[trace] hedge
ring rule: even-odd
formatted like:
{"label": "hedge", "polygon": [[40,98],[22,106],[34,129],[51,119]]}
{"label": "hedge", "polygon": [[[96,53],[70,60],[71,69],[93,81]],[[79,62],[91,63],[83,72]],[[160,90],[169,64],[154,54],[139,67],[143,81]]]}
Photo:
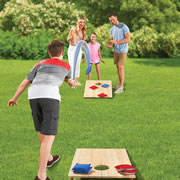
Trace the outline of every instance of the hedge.
{"label": "hedge", "polygon": [[[48,57],[47,48],[48,43],[52,40],[56,39],[64,41],[66,45],[65,48],[65,58],[67,58],[67,49],[69,45],[66,40],[69,32],[70,27],[64,31],[61,35],[53,35],[52,32],[46,31],[39,31],[33,34],[26,36],[19,36],[13,32],[4,31],[0,31],[0,58],[4,58],[9,59],[11,58],[16,59],[43,59]],[[167,35],[162,33],[160,34],[154,31],[148,27],[143,27],[142,29],[135,32],[131,34],[131,40],[129,44],[129,49],[128,56],[131,57],[180,57],[180,30]],[[107,43],[110,37],[109,32],[111,26],[109,23],[104,25],[97,28],[89,24],[89,29],[87,33],[88,37],[87,43],[89,39],[91,33],[95,31],[97,34],[97,40],[101,45],[101,52],[103,57],[113,57],[113,49],[107,48]]]}

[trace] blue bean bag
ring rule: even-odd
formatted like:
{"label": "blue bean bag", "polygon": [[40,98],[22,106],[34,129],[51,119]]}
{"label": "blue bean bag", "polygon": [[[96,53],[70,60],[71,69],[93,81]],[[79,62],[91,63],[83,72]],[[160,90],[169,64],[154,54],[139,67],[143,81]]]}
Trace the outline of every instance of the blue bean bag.
{"label": "blue bean bag", "polygon": [[106,88],[110,86],[108,84],[104,84],[103,83],[102,87]]}
{"label": "blue bean bag", "polygon": [[91,170],[92,169],[91,164],[80,164],[76,163],[76,164],[72,169],[73,172],[75,173],[84,174],[88,174]]}

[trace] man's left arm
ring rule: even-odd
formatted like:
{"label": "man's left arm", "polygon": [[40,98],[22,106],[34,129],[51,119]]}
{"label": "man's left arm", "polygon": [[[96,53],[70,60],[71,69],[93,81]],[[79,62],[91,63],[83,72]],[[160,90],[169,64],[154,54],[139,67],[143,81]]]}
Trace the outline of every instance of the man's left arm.
{"label": "man's left arm", "polygon": [[66,76],[64,80],[70,87],[75,88],[76,87],[73,80],[71,78],[71,70],[69,70],[67,75]]}
{"label": "man's left arm", "polygon": [[67,77],[63,80],[72,88],[76,88],[76,87],[72,79],[71,78],[67,78]]}

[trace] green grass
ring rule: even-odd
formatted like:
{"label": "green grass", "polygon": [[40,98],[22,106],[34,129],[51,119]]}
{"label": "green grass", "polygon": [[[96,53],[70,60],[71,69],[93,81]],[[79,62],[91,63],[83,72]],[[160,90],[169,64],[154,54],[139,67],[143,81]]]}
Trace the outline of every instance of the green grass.
{"label": "green grass", "polygon": [[[62,159],[59,164],[47,171],[47,175],[53,180],[67,180],[69,170],[76,148],[126,148],[132,163],[138,169],[137,180],[178,180],[180,177],[179,170],[180,138],[179,123],[180,113],[179,109],[180,95],[180,59],[175,59],[128,59],[125,68],[126,73],[125,86],[125,93],[118,95],[113,95],[113,99],[84,99],[83,97],[85,80],[88,78],[85,76],[86,64],[81,65],[81,81],[83,85],[74,89],[69,88],[67,84],[63,84],[60,90],[62,97],[62,102],[60,106],[60,116],[58,134],[55,140],[52,150],[53,155],[57,153],[61,155]],[[34,130],[29,103],[27,97],[27,91],[23,93],[18,102],[18,106],[14,108],[7,108],[7,102],[14,94],[17,87],[37,61],[0,60],[0,118],[1,122],[0,129],[0,135],[1,139],[0,148],[0,179],[5,180],[25,180],[34,179],[37,173],[39,161],[39,136]],[[102,80],[112,80],[113,85],[118,84],[118,79],[115,66],[112,59],[105,59],[106,64],[100,64]],[[92,79],[96,79],[95,67],[93,66]]]}

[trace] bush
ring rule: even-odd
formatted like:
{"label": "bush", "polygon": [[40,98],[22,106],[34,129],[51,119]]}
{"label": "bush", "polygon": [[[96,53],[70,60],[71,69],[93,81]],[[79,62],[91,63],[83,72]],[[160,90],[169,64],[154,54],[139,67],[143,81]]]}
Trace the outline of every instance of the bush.
{"label": "bush", "polygon": [[131,33],[131,40],[129,44],[129,51],[128,55],[131,57],[172,57],[175,53],[177,51],[178,41],[176,40],[178,36],[178,32],[167,35],[163,33],[160,34],[148,27],[142,27],[141,30],[136,31],[133,33]]}
{"label": "bush", "polygon": [[104,24],[104,25],[97,28],[96,29],[95,31],[97,35],[97,40],[101,45],[101,53],[103,57],[112,57],[113,55],[113,48],[107,48],[107,44],[110,38],[110,30],[112,26],[111,24]]}
{"label": "bush", "polygon": [[132,32],[131,38],[131,42],[129,44],[129,52],[130,56],[137,54],[138,57],[152,57],[156,55],[158,50],[157,43],[158,37],[157,33],[150,28],[148,27],[143,27],[142,29],[137,31],[133,33]]}
{"label": "bush", "polygon": [[34,34],[27,36],[18,37],[15,33],[11,32],[6,32],[0,31],[0,57],[3,58],[25,59],[44,59],[49,57],[48,54],[48,44],[52,39],[53,41],[54,37],[51,32],[44,31],[40,31]]}
{"label": "bush", "polygon": [[86,41],[89,42],[90,42],[90,36],[94,31],[95,33],[96,29],[94,25],[89,23],[87,23],[87,35],[88,37]]}
{"label": "bush", "polygon": [[79,11],[75,9],[75,5],[72,3],[59,2],[59,3],[48,1],[48,2],[36,5],[34,4],[10,2],[6,3],[5,8],[0,13],[0,28],[5,31],[7,30],[11,31],[16,32],[20,35],[28,35],[38,31],[39,29],[51,31],[54,34],[59,34],[69,27],[69,24],[75,24],[79,16],[85,16],[85,15],[84,11]]}
{"label": "bush", "polygon": [[172,57],[174,53],[176,50],[176,46],[175,41],[172,36],[172,34],[167,35],[163,33],[161,33],[160,35],[159,33],[158,40],[158,57]]}
{"label": "bush", "polygon": [[[55,36],[51,32],[47,31],[42,31],[40,30],[33,34],[26,36],[19,36],[13,32],[8,32],[0,31],[0,58],[27,59],[45,59],[49,57],[47,51],[48,53],[47,45],[51,40],[56,39],[64,41],[66,45],[65,48],[65,53],[64,57],[67,58],[67,50],[69,45],[66,40],[69,32],[70,28],[69,26],[64,32],[59,35]],[[148,28],[143,27],[141,31],[137,31],[131,34],[131,40],[129,44],[129,48],[128,57],[169,57],[176,56],[176,57],[180,55],[180,31],[177,31],[168,35],[163,34],[159,34],[155,32]],[[109,32],[111,25],[106,24],[97,28],[95,31],[97,34],[97,40],[101,45],[101,51],[103,58],[108,57],[113,57],[113,48],[107,48],[107,43],[110,37]],[[90,33],[94,31],[94,29],[94,26],[88,25],[92,27],[87,31],[88,38],[87,42],[89,42]]]}
{"label": "bush", "polygon": [[180,30],[178,30],[174,32],[169,35],[169,38],[173,39],[173,40],[175,43],[175,48],[174,57],[180,57]]}

